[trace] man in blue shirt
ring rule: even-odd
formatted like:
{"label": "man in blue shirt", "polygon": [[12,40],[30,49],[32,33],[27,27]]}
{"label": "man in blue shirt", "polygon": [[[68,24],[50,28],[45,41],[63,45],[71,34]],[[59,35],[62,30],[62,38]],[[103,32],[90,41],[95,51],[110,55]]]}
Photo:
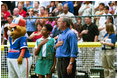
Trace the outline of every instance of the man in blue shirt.
{"label": "man in blue shirt", "polygon": [[78,51],[77,40],[78,42],[76,34],[69,28],[70,26],[70,22],[68,21],[70,21],[68,17],[60,17],[57,22],[58,24],[59,29],[63,31],[62,32],[59,36],[57,42],[56,46],[55,44],[56,52],[56,58],[58,59],[57,64],[58,77],[61,78],[68,78],[66,77],[70,78],[74,78],[75,76],[76,67],[76,63],[75,58],[77,57]]}

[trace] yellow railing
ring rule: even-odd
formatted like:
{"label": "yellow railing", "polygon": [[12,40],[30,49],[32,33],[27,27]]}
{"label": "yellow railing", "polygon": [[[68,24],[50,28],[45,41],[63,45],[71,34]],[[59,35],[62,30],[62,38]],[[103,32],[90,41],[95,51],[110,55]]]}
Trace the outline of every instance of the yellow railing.
{"label": "yellow railing", "polygon": [[[101,47],[103,45],[99,42],[80,42],[82,43],[78,43],[78,47],[80,48],[85,47]],[[28,47],[32,47],[32,49],[35,45],[35,42],[28,42]],[[1,45],[1,51],[4,51],[4,47],[6,46],[9,47],[9,45]],[[117,46],[117,43],[114,45]]]}
{"label": "yellow railing", "polygon": [[80,42],[82,43],[78,43],[78,47],[82,48],[83,47],[101,47],[103,45],[99,42]]}

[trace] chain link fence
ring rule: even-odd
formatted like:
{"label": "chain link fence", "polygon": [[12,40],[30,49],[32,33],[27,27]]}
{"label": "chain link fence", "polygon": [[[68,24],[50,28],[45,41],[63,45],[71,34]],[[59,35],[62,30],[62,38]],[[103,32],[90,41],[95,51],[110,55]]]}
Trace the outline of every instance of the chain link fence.
{"label": "chain link fence", "polygon": [[[79,51],[78,56],[76,60],[77,61],[76,64],[77,68],[76,66],[76,77],[78,78],[82,77],[84,78],[88,77],[93,78],[102,78],[104,77],[103,72],[103,70],[101,62],[102,51],[101,48],[100,43],[97,43],[100,45],[95,44],[97,45],[93,44],[93,47],[90,46],[90,44],[81,43],[79,46]],[[8,74],[7,61],[7,53],[9,46],[5,45],[4,46],[3,48],[2,46],[1,55],[1,78],[8,78]],[[30,76],[35,75],[34,70],[35,68],[36,58],[33,53],[34,47],[34,46],[36,44],[32,43],[33,45],[31,46],[29,46],[29,50],[31,54],[32,58],[32,64],[29,77],[32,77]],[[57,78],[58,76],[57,77],[57,72],[55,69],[55,73],[52,74],[53,78]],[[88,73],[87,75],[89,76],[84,76],[87,74],[83,71],[87,71]],[[117,67],[116,64],[117,66],[117,62],[114,63],[115,67]],[[117,52],[117,49],[114,50]]]}

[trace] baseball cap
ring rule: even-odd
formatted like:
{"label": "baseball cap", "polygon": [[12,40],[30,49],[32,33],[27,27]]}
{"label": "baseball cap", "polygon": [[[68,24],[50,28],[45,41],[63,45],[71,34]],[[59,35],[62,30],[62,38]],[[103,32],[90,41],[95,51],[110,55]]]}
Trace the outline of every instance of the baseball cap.
{"label": "baseball cap", "polygon": [[14,27],[19,25],[20,26],[25,27],[26,25],[26,20],[19,18],[15,18],[14,20],[13,18],[12,24],[11,22],[10,27]]}

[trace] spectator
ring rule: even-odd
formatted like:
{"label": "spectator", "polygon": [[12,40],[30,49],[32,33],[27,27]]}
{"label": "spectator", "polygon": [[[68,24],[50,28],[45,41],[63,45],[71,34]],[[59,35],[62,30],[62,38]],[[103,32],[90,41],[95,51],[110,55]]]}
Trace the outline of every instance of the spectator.
{"label": "spectator", "polygon": [[39,22],[35,25],[37,26],[37,31],[33,32],[29,37],[30,40],[34,42],[36,42],[36,40],[42,37],[41,31],[44,24],[43,24]]}
{"label": "spectator", "polygon": [[25,7],[27,10],[27,11],[32,8],[34,7],[31,5],[31,1],[26,1],[26,3]]}
{"label": "spectator", "polygon": [[40,0],[42,1],[38,1],[40,2],[40,6],[44,6],[45,8],[49,8],[50,2],[52,1],[46,1]]}
{"label": "spectator", "polygon": [[59,5],[58,3],[55,9],[54,9],[52,13],[56,16],[62,14],[63,12],[63,6],[60,2]]}
{"label": "spectator", "polygon": [[[86,42],[97,42],[98,41],[98,37],[99,33],[98,28],[93,22],[92,24],[92,20],[91,17],[85,17],[85,23],[82,28],[81,30],[80,37],[82,37],[83,41]],[[95,49],[93,48],[82,48],[80,49],[84,52],[82,52],[82,56],[86,56],[87,57],[83,57],[83,62],[82,60],[83,67],[83,71],[84,71],[89,74],[90,74],[90,70],[92,65],[94,61]],[[93,57],[91,59],[88,57]]]}
{"label": "spectator", "polygon": [[74,1],[74,15],[78,16],[76,15],[78,15],[78,10],[80,9],[82,2],[83,1]]}
{"label": "spectator", "polygon": [[97,11],[100,3],[104,3],[106,5],[104,6],[109,6],[109,4],[107,4],[111,1],[102,1],[104,0],[98,1],[96,0],[94,6],[95,13]]}
{"label": "spectator", "polygon": [[45,14],[49,15],[49,8],[45,8]]}
{"label": "spectator", "polygon": [[[99,10],[95,12],[95,15],[100,15],[104,14],[104,10],[105,4],[104,3],[100,3],[98,9]],[[95,17],[95,22],[98,27],[99,27],[99,21],[100,17]]]}
{"label": "spectator", "polygon": [[40,5],[39,1],[35,1],[34,4],[34,12],[40,13]]}
{"label": "spectator", "polygon": [[[13,13],[13,18],[22,18],[24,17],[19,14],[19,9],[18,8],[14,8]],[[28,37],[28,34],[26,32],[25,36]]]}
{"label": "spectator", "polygon": [[114,15],[116,11],[117,13],[117,1],[112,1],[113,5],[113,9],[115,10]]}
{"label": "spectator", "polygon": [[62,3],[62,1],[55,1],[55,6],[56,6],[60,3]]}
{"label": "spectator", "polygon": [[38,60],[37,60],[35,69],[35,73],[39,75],[39,78],[44,78],[46,74],[46,78],[51,78],[52,76],[52,74],[54,71],[56,63],[56,60],[54,50],[55,41],[53,37],[52,39],[49,35],[52,30],[52,26],[50,24],[46,24],[45,27],[44,25],[41,32],[42,34],[44,36],[36,41],[35,50],[35,55],[38,55]]}
{"label": "spectator", "polygon": [[23,9],[23,10],[27,12],[27,10],[24,6],[25,5],[25,1],[16,1],[15,3],[15,7],[19,7],[18,6],[19,3],[23,5]]}
{"label": "spectator", "polygon": [[5,3],[1,5],[1,15],[3,19],[4,17],[4,20],[7,20],[7,17],[11,15],[9,11],[8,12],[8,8],[7,3],[6,5]]}
{"label": "spectator", "polygon": [[13,14],[13,10],[15,7],[15,1],[1,1],[6,4],[7,4],[8,8],[9,12],[10,10],[11,16]]}
{"label": "spectator", "polygon": [[75,60],[77,56],[78,50],[77,41],[77,37],[75,33],[71,30],[70,29],[70,25],[69,18],[64,17],[60,17],[57,22],[58,22],[59,29],[62,30],[62,33],[59,35],[57,43],[55,46],[56,50],[56,57],[58,61],[57,62],[57,67],[58,77],[61,78],[73,78],[75,77],[76,67],[76,60]]}
{"label": "spectator", "polygon": [[[4,34],[4,28],[10,26],[11,22],[12,24],[13,18],[12,16],[8,16],[7,19],[8,24],[7,22],[3,27],[2,25],[2,30],[1,34]],[[7,43],[7,38],[6,40],[5,35],[3,35],[2,44],[2,45],[6,45]]]}
{"label": "spectator", "polygon": [[112,23],[113,24],[114,32],[116,35],[117,33],[117,28],[114,24],[114,20],[112,16],[108,16],[107,21],[106,19],[105,25],[109,23]]}
{"label": "spectator", "polygon": [[[89,16],[94,14],[94,11],[93,6],[90,1],[85,1],[81,6],[79,10],[78,11],[78,15],[81,16]],[[82,18],[82,22],[84,25],[84,18]]]}
{"label": "spectator", "polygon": [[[69,10],[68,5],[69,4],[64,4],[63,11],[63,13],[57,16],[59,17],[63,16],[70,17],[74,17],[74,16],[71,12],[67,11]],[[75,25],[77,21],[76,20],[75,18],[72,18],[72,21],[74,25]]]}
{"label": "spectator", "polygon": [[76,30],[71,18],[69,18],[70,26],[70,28],[76,35],[78,39],[78,34],[77,30]]}
{"label": "spectator", "polygon": [[62,33],[62,32],[59,28],[57,24],[53,27],[52,33],[52,37],[56,40],[57,43],[58,35]]}
{"label": "spectator", "polygon": [[[105,23],[108,16],[103,16],[105,17],[100,17],[99,24],[99,26],[105,26]],[[110,7],[106,6],[104,8],[104,14],[101,15],[111,15],[111,13],[109,13],[109,8]]]}
{"label": "spectator", "polygon": [[[36,28],[35,25],[36,19],[27,19],[26,21],[26,25],[28,36],[30,36],[35,30],[36,32]],[[34,14],[34,10],[33,9],[29,9],[28,12],[29,16],[26,18],[35,18],[37,17],[32,14]]]}
{"label": "spectator", "polygon": [[82,20],[80,16],[78,19],[77,17],[77,26],[74,28],[77,30],[78,34],[79,35],[81,31],[82,27]]}
{"label": "spectator", "polygon": [[11,5],[11,1],[0,1],[7,5],[8,10],[10,10]]}
{"label": "spectator", "polygon": [[19,15],[19,9],[18,8],[14,8],[13,13],[13,17],[16,18],[23,18],[23,16]]}
{"label": "spectator", "polygon": [[7,18],[8,24],[11,24],[13,20],[13,17],[12,16],[8,16]]}
{"label": "spectator", "polygon": [[91,17],[85,17],[85,23],[82,28],[81,31],[80,35],[81,37],[82,35],[83,41],[90,42],[97,42],[98,41],[98,37],[99,33],[98,28],[95,24],[92,23]]}
{"label": "spectator", "polygon": [[67,4],[68,6],[69,12],[73,13],[74,15],[74,5],[72,1],[63,1],[62,3],[63,5]]}
{"label": "spectator", "polygon": [[[99,24],[99,29],[103,28],[104,30],[106,19],[107,21],[108,16],[102,16],[104,17],[100,17]],[[104,10],[104,14],[101,15],[111,15],[109,12],[109,7],[107,6],[105,6]],[[100,31],[99,38],[97,39],[102,40],[105,33],[104,31],[106,30],[101,31],[100,29]]]}
{"label": "spectator", "polygon": [[[56,23],[55,19],[53,18],[49,18],[47,22],[46,20],[46,24],[51,24],[52,27],[54,27]],[[55,16],[51,13],[49,13],[49,17],[53,17]]]}
{"label": "spectator", "polygon": [[114,29],[114,33],[117,33],[117,27],[115,27],[113,17],[112,16],[108,16],[108,17],[105,23],[105,26],[101,27],[98,28],[100,32],[99,37],[100,42],[102,39],[103,41],[104,36],[107,32],[106,31],[106,24],[111,23],[113,24]]}
{"label": "spectator", "polygon": [[55,2],[53,1],[51,1],[49,11],[49,13],[53,13],[52,12],[56,7],[55,6]]}
{"label": "spectator", "polygon": [[106,23],[106,30],[107,32],[104,37],[103,41],[100,42],[103,44],[103,48],[101,49],[103,49],[102,58],[102,65],[104,69],[104,77],[107,78],[115,78],[115,73],[116,75],[115,70],[114,64],[115,56],[115,49],[114,51],[115,47],[115,44],[117,40],[117,37],[114,31],[113,24],[112,23],[108,23],[107,25]]}
{"label": "spectator", "polygon": [[22,4],[24,3],[19,2],[18,4],[19,14],[24,17],[26,17],[26,11],[23,10],[24,5]]}
{"label": "spectator", "polygon": [[[39,17],[48,17],[48,13],[47,15],[45,7],[41,6],[40,8],[40,12]],[[45,22],[49,19],[39,19]]]}
{"label": "spectator", "polygon": [[88,16],[93,15],[94,12],[93,7],[93,5],[89,2],[91,1],[85,1],[81,6],[78,12],[79,15],[82,16]]}
{"label": "spectator", "polygon": [[114,14],[115,12],[114,3],[110,2],[112,3],[109,3],[109,13]]}

